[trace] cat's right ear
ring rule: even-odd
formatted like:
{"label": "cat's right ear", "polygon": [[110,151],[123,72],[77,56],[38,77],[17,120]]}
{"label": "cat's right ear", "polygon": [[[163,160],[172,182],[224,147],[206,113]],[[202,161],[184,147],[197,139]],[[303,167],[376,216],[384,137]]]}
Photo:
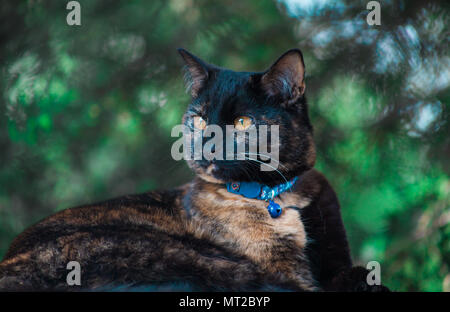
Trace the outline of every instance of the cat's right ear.
{"label": "cat's right ear", "polygon": [[209,65],[197,57],[185,50],[179,47],[178,51],[181,56],[185,62],[186,66],[185,67],[186,72],[185,75],[186,88],[190,91],[192,97],[196,98],[201,90],[205,85],[209,77]]}
{"label": "cat's right ear", "polygon": [[303,95],[305,90],[305,83],[304,79],[305,73],[305,67],[302,52],[298,49],[292,49],[283,54],[261,77],[261,81],[263,89],[268,96],[280,96],[284,100],[294,101],[299,97]]}

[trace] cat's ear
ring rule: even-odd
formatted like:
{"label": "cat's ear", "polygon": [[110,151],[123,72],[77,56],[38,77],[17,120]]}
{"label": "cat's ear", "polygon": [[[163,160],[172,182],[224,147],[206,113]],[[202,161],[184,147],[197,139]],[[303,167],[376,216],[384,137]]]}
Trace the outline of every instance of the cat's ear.
{"label": "cat's ear", "polygon": [[186,83],[186,87],[190,92],[192,97],[195,98],[197,97],[200,91],[205,85],[209,77],[209,65],[205,62],[200,59],[187,51],[179,47],[178,51],[181,56],[185,62],[186,66],[185,67],[186,71],[185,78]]}
{"label": "cat's ear", "polygon": [[305,69],[302,52],[298,49],[293,49],[284,53],[261,77],[261,86],[268,96],[280,96],[284,100],[295,100],[304,94],[305,88],[305,80],[304,82]]}

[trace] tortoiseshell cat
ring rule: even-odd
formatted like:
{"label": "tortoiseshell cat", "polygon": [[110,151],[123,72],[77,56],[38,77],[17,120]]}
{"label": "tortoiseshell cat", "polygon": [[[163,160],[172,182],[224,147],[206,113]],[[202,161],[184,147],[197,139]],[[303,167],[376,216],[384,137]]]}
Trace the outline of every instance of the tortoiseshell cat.
{"label": "tortoiseshell cat", "polygon": [[[186,64],[188,85],[193,100],[183,118],[183,123],[190,128],[200,124],[232,125],[236,119],[257,125],[279,125],[280,141],[279,171],[261,171],[255,160],[191,160],[187,162],[197,175],[192,182],[173,190],[148,192],[143,194],[126,196],[95,204],[64,210],[27,229],[15,239],[0,265],[0,290],[78,290],[82,289],[109,290],[122,287],[156,290],[289,290],[305,291],[326,290],[377,290],[366,283],[367,270],[360,267],[352,268],[350,253],[336,195],[324,176],[313,169],[316,156],[305,96],[304,65],[302,53],[297,48],[286,52],[266,72],[256,73],[231,71],[207,64],[181,48],[180,53]],[[264,200],[247,198],[227,191],[224,183],[236,181],[255,181],[271,187],[299,177],[291,191],[282,193],[276,200],[283,210],[278,219],[269,216]],[[81,266],[81,286],[67,286],[67,264],[71,261],[78,261]]]}

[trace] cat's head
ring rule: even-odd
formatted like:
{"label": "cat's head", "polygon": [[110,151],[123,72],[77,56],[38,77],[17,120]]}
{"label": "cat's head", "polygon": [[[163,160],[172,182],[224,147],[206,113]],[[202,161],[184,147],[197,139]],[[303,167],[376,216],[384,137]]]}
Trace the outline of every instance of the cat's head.
{"label": "cat's head", "polygon": [[[197,160],[188,160],[189,166],[202,178],[208,181],[220,183],[236,181],[254,181],[270,185],[282,183],[313,167],[315,160],[315,150],[305,95],[305,68],[302,53],[297,49],[289,50],[276,60],[270,68],[263,72],[237,72],[208,64],[185,50],[178,49],[186,65],[186,83],[192,100],[183,118],[183,124],[193,130],[201,130],[210,125],[217,125],[224,130],[223,144],[208,146],[214,151],[218,149],[223,155],[223,160],[208,160],[204,158]],[[233,125],[237,131],[244,131],[250,127],[268,126],[279,125],[279,149],[278,158],[270,161],[265,158],[246,152],[245,156],[246,160],[237,160],[237,156],[232,160],[226,160],[225,154],[226,146],[225,125]],[[261,161],[272,165],[277,170],[261,171]],[[270,130],[268,135],[269,145],[273,143]],[[205,138],[203,144],[210,138]]]}

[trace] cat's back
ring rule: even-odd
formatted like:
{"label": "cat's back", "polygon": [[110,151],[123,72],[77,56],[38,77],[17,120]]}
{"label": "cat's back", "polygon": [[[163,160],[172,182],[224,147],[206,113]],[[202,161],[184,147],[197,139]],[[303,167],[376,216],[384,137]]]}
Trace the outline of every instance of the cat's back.
{"label": "cat's back", "polygon": [[[167,232],[179,232],[183,224],[184,212],[181,205],[182,199],[185,193],[186,185],[177,189],[161,191],[153,191],[140,194],[128,195],[96,203],[76,207],[63,210],[46,218],[27,229],[15,238],[3,260],[7,260],[19,255],[30,253],[34,249],[54,243],[62,248],[70,242],[81,239],[84,237],[92,239],[94,237],[110,237],[125,232],[136,232],[145,235],[145,231],[163,230]],[[122,242],[126,240],[125,236]]]}
{"label": "cat's back", "polygon": [[[247,289],[262,289],[273,282],[277,288],[278,282],[273,277],[263,275],[256,265],[244,257],[214,244],[206,238],[193,235],[190,230],[184,214],[183,203],[189,185],[174,190],[126,196],[91,205],[67,209],[49,217],[29,228],[16,238],[0,265],[0,290],[113,290],[137,287],[148,290],[181,289],[185,290],[220,289],[240,290]],[[75,260],[81,267],[81,285],[76,287],[68,286],[66,279],[68,273],[67,265]]]}

